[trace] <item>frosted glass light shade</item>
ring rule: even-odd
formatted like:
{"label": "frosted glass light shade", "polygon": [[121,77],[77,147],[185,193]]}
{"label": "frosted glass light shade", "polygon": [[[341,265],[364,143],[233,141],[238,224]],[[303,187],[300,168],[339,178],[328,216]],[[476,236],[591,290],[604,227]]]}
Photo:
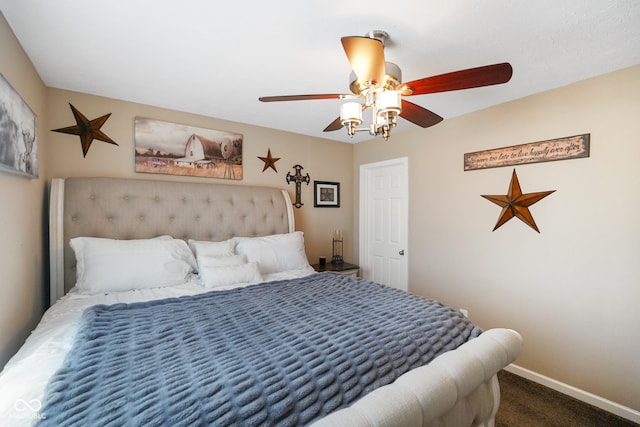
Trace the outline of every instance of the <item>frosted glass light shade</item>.
{"label": "frosted glass light shade", "polygon": [[378,114],[394,113],[399,114],[401,111],[401,95],[399,91],[384,91],[379,93],[377,98],[378,108]]}
{"label": "frosted glass light shade", "polygon": [[340,112],[340,118],[342,124],[349,123],[353,123],[358,125],[362,123],[362,112],[361,105],[356,102],[349,102],[341,105]]}

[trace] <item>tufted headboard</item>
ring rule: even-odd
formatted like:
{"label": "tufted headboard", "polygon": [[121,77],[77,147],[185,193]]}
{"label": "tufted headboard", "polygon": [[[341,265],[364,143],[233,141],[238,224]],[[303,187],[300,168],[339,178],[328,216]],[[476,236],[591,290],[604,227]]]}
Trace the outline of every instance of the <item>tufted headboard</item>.
{"label": "tufted headboard", "polygon": [[221,184],[174,182],[154,180],[111,178],[69,178],[51,180],[50,195],[50,297],[51,305],[75,284],[75,256],[69,244],[70,238],[82,236],[121,239],[141,239],[167,235],[184,239],[220,241],[236,236],[260,236],[291,232],[295,230],[292,205],[288,193],[284,190],[267,187]]}

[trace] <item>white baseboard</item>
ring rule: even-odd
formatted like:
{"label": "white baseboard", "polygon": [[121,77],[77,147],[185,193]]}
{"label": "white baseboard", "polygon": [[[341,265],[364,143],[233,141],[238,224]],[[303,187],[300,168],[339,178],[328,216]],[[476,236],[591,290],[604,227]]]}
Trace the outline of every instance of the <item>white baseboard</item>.
{"label": "white baseboard", "polygon": [[640,412],[593,394],[550,378],[514,364],[511,364],[504,369],[514,374],[550,388],[564,394],[621,417],[640,424]]}

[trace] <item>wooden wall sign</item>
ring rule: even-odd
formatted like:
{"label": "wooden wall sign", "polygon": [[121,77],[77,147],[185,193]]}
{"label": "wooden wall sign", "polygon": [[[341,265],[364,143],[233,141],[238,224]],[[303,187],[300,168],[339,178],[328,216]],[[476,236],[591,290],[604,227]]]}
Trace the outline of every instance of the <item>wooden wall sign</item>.
{"label": "wooden wall sign", "polygon": [[501,148],[468,153],[464,154],[464,171],[515,165],[589,157],[590,133],[573,136],[531,143]]}

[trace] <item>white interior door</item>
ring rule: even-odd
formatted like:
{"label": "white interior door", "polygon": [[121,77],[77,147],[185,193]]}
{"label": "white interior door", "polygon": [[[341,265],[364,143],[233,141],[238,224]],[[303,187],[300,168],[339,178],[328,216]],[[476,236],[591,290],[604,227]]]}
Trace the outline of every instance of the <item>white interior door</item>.
{"label": "white interior door", "polygon": [[363,278],[404,290],[408,290],[408,261],[407,251],[408,229],[408,157],[384,161],[360,166],[360,260],[361,274]]}

